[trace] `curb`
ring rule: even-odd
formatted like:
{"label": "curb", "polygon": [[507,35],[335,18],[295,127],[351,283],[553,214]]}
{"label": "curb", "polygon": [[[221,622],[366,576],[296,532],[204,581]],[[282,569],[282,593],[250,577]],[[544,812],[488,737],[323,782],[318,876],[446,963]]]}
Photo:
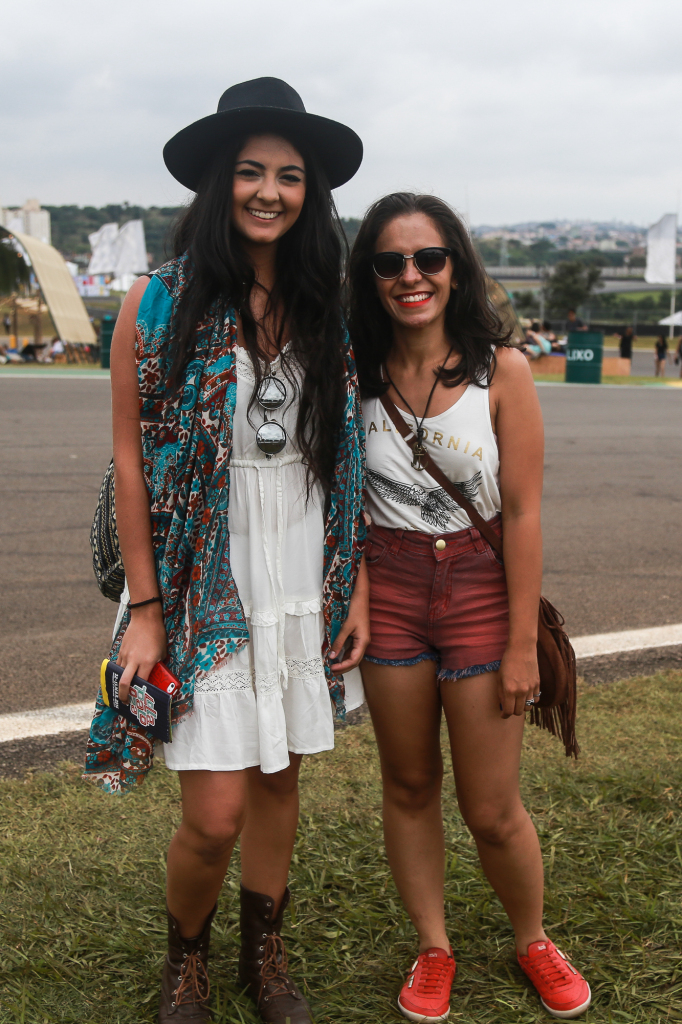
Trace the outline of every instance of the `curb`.
{"label": "curb", "polygon": [[[636,655],[646,651],[659,652],[652,660],[660,662],[665,660],[666,649],[682,646],[682,623],[667,626],[600,634],[574,638],[572,642],[579,664],[581,674],[590,674],[588,666],[604,664],[597,659],[606,659],[615,666],[628,660],[628,656]],[[17,712],[0,715],[0,744],[12,741],[89,729],[95,705],[91,702],[77,704]],[[670,665],[675,667],[680,659],[678,653],[670,651]],[[358,715],[360,709],[349,714],[359,720],[365,716]],[[634,657],[634,662],[641,665],[642,659]]]}

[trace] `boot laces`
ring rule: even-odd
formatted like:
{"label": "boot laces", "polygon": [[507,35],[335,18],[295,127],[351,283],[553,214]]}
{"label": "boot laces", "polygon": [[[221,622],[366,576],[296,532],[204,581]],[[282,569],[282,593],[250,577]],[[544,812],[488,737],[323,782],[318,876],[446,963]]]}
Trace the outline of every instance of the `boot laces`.
{"label": "boot laces", "polygon": [[210,983],[206,967],[199,955],[192,953],[186,956],[181,965],[179,973],[181,980],[179,985],[175,992],[175,1001],[176,1005],[191,1003],[200,1003],[208,1001],[210,993]]}
{"label": "boot laces", "polygon": [[424,957],[416,968],[417,976],[417,984],[416,989],[418,994],[431,997],[435,997],[440,995],[446,982],[449,969],[449,962],[438,958],[431,959]]}
{"label": "boot laces", "polygon": [[267,997],[273,997],[290,994],[292,990],[291,982],[287,976],[288,964],[288,958],[284,942],[278,934],[271,934],[267,937],[261,971],[261,985],[259,997],[259,1003],[267,986]]}
{"label": "boot laces", "polygon": [[533,968],[547,984],[553,988],[565,987],[571,984],[573,980],[573,976],[576,972],[556,948],[545,952],[539,957],[534,957],[532,962]]}

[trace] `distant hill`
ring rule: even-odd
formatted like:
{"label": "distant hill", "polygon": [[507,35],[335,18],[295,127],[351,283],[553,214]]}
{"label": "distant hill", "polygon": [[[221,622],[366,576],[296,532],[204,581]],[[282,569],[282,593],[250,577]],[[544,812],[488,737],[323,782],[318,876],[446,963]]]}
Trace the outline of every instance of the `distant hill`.
{"label": "distant hill", "polygon": [[[152,258],[150,269],[154,269],[162,264],[169,255],[171,233],[174,223],[185,207],[147,208],[125,204],[119,205],[112,204],[101,208],[70,206],[44,206],[51,214],[52,244],[69,260],[86,266],[90,253],[88,235],[96,231],[105,223],[116,222],[121,226],[129,220],[143,219],[147,248]],[[342,222],[350,245],[354,241],[361,222],[354,218],[343,218]]]}

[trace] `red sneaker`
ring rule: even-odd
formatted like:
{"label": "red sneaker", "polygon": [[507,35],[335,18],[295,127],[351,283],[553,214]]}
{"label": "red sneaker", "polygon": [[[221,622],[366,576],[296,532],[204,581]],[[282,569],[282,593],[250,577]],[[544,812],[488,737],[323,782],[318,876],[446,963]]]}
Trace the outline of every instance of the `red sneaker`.
{"label": "red sneaker", "polygon": [[530,944],[527,955],[523,956],[517,953],[519,965],[534,985],[546,1010],[555,1017],[563,1019],[573,1019],[585,1011],[591,1003],[591,993],[589,985],[561,951],[549,939]]}
{"label": "red sneaker", "polygon": [[419,1024],[429,1024],[446,1020],[450,1011],[449,1003],[451,986],[456,972],[456,966],[451,949],[449,954],[443,949],[433,947],[419,955],[412,967],[398,999],[398,1008],[406,1018]]}

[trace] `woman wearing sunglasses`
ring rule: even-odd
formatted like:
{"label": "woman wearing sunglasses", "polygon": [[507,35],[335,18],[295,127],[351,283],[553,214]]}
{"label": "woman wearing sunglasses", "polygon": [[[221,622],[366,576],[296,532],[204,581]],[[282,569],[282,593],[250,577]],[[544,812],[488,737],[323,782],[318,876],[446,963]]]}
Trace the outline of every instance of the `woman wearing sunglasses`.
{"label": "woman wearing sunglasses", "polygon": [[[527,361],[513,349],[487,296],[485,275],[461,222],[446,204],[434,197],[400,193],[380,199],[369,211],[357,236],[350,262],[350,328],[362,391],[367,443],[367,509],[372,519],[366,553],[370,584],[371,640],[361,667],[380,752],[384,789],[384,827],[387,853],[396,885],[420,937],[419,954],[400,993],[399,1008],[405,1017],[417,1022],[445,1020],[450,1010],[450,991],[456,968],[444,921],[444,840],[441,806],[442,762],[440,746],[441,713],[447,720],[459,806],[477,845],[482,867],[509,915],[515,934],[519,963],[538,990],[546,1009],[556,1017],[574,1018],[590,1004],[590,987],[547,937],[542,925],[543,869],[537,834],[519,796],[519,766],[525,707],[539,694],[536,637],[542,566],[540,515],[544,434],[540,409]],[[504,567],[456,499],[462,496],[504,540]]]}
{"label": "woman wearing sunglasses", "polygon": [[[127,582],[112,655],[125,667],[121,691],[164,658],[183,686],[174,704],[172,742],[165,745],[165,763],[180,775],[183,819],[171,842],[167,860],[168,950],[162,981],[160,1022],[209,1020],[208,952],[211,923],[234,843],[241,836],[241,948],[238,982],[249,989],[264,1022],[310,1023],[310,1008],[289,975],[280,931],[289,896],[287,879],[298,820],[298,776],[302,755],[333,748],[333,707],[341,714],[350,709],[363,702],[359,663],[368,639],[367,585],[362,560],[363,432],[355,372],[341,313],[341,233],[330,190],[354,176],[362,157],[362,142],[348,127],[307,113],[298,94],[285,83],[268,77],[231,87],[221,98],[217,113],[188,126],[168,143],[163,154],[171,174],[197,194],[177,226],[174,259],[132,287],[119,318],[111,350],[117,523]],[[128,726],[99,700],[91,732],[86,771],[110,791],[131,789],[152,765],[149,736]]]}

